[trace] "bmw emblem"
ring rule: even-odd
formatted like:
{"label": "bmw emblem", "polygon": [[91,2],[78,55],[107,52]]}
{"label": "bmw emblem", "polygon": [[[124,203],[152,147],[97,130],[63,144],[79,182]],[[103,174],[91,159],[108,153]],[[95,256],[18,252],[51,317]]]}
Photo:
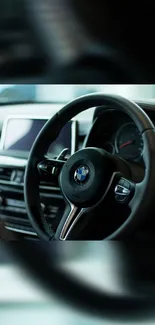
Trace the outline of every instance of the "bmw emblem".
{"label": "bmw emblem", "polygon": [[89,174],[89,170],[87,166],[81,166],[75,170],[74,177],[75,182],[81,185],[85,183],[87,181]]}

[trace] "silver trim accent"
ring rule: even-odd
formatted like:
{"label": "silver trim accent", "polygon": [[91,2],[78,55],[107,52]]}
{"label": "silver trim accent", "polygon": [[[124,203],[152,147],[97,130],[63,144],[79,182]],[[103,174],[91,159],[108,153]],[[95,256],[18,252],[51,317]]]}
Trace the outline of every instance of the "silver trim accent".
{"label": "silver trim accent", "polygon": [[37,235],[35,232],[32,232],[20,229],[11,227],[12,226],[5,226],[6,229],[16,232],[30,235],[34,236],[38,236]]}
{"label": "silver trim accent", "polygon": [[74,225],[78,220],[83,213],[84,213],[83,209],[81,209],[81,210],[69,228],[67,232],[67,229],[71,221],[75,215],[78,210],[78,208],[74,205],[71,203],[70,204],[71,209],[69,214],[63,226],[60,236],[60,240],[66,240],[66,239],[68,236]]}
{"label": "silver trim accent", "polygon": [[[116,185],[114,192],[115,190],[115,194],[123,196],[126,196],[130,194],[130,190],[121,185],[117,184],[119,185]],[[122,192],[119,191],[118,188],[122,188]]]}
{"label": "silver trim accent", "polygon": [[77,121],[75,120],[70,120],[72,121],[71,134],[71,155],[73,155],[75,153],[76,149],[76,142],[77,138],[76,140],[77,126]]}
{"label": "silver trim accent", "polygon": [[[58,187],[53,187],[40,185],[39,188],[41,189],[45,189],[50,190],[59,191],[60,193],[60,188]],[[24,187],[24,184],[23,185]]]}

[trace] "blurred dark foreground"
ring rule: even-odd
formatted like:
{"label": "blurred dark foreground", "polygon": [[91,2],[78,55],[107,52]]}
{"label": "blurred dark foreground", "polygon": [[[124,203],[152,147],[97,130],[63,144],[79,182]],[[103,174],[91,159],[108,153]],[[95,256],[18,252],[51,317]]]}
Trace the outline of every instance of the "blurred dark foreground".
{"label": "blurred dark foreground", "polygon": [[155,69],[154,26],[154,9],[153,2],[149,0],[136,6],[134,1],[119,1],[115,2],[98,0],[43,0],[1,0],[0,13],[0,70],[1,82],[12,83],[75,83],[79,84],[84,83],[139,83],[154,82]]}
{"label": "blurred dark foreground", "polygon": [[[20,287],[22,281],[26,281],[28,286],[27,292],[22,288],[22,297],[26,297],[29,293],[29,299],[21,306],[32,306],[32,298],[34,294],[31,291],[34,286],[39,290],[40,308],[48,301],[49,310],[53,313],[53,308],[59,307],[60,311],[58,313],[62,310],[62,316],[65,311],[86,319],[102,319],[108,322],[141,322],[155,322],[155,273],[154,244],[150,243],[87,242],[72,242],[45,244],[41,243],[21,244],[11,242],[7,244],[2,242],[0,251],[1,267],[8,264],[8,268],[17,266],[18,272],[18,283]],[[10,296],[10,300],[6,301],[4,296],[4,302],[1,292],[0,308],[5,305],[8,309],[10,304],[16,302],[17,296],[21,294],[18,287],[13,293],[7,289],[8,282],[6,275],[6,285],[3,281],[2,293],[8,291],[8,296]],[[76,324],[76,320],[72,319],[72,324]],[[17,274],[13,280],[16,282]],[[63,318],[62,322],[67,322]]]}

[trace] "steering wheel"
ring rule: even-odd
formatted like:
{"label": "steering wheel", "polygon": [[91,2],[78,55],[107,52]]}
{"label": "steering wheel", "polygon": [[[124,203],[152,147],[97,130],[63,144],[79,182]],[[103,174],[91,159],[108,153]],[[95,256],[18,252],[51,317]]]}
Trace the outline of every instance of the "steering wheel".
{"label": "steering wheel", "polygon": [[[62,240],[79,238],[80,233],[85,226],[91,221],[96,222],[96,213],[100,208],[104,218],[106,202],[110,202],[109,209],[114,201],[118,204],[127,206],[130,212],[128,216],[117,229],[112,230],[109,234],[104,237],[107,239],[122,239],[136,229],[147,216],[152,206],[154,200],[155,186],[155,132],[153,124],[147,115],[138,105],[127,99],[116,95],[107,95],[100,93],[96,93],[77,98],[66,105],[49,120],[42,129],[36,139],[30,152],[25,173],[24,188],[24,194],[27,212],[30,221],[33,227],[40,238],[47,241],[58,239]],[[103,105],[110,105],[126,113],[134,122],[142,136],[144,145],[143,152],[143,157],[145,168],[145,174],[143,180],[138,183],[134,182],[132,171],[128,162],[118,157],[114,156],[102,149],[94,147],[84,148],[74,153],[68,160],[62,159],[49,159],[46,155],[51,142],[55,140],[66,123],[76,115],[89,108]],[[66,202],[66,208],[55,233],[54,234],[44,215],[41,205],[39,191],[40,173],[42,176],[53,175],[58,178],[61,192]]]}

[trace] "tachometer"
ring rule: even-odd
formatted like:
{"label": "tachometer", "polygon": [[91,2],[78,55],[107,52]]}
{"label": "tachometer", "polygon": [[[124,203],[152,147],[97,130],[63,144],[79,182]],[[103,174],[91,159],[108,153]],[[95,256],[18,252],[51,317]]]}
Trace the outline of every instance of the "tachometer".
{"label": "tachometer", "polygon": [[115,143],[116,152],[121,156],[126,159],[138,159],[141,157],[143,149],[143,140],[141,135],[137,127],[132,123],[126,123],[128,124],[124,124],[118,131],[116,136]]}

